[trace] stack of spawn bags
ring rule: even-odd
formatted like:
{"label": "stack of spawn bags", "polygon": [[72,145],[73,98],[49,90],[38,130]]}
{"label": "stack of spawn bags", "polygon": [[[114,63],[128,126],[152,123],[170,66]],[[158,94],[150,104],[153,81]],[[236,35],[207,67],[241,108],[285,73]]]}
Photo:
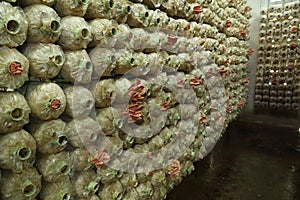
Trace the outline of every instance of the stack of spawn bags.
{"label": "stack of spawn bags", "polygon": [[258,107],[269,107],[277,109],[296,110],[300,110],[300,61],[299,24],[300,3],[297,1],[284,4],[272,5],[266,10],[261,10],[261,20],[259,36],[260,36],[260,44],[258,54],[258,62],[256,79],[255,104]]}
{"label": "stack of spawn bags", "polygon": [[[249,48],[249,28],[250,9],[243,0],[230,1],[226,0],[170,1],[84,0],[11,0],[0,2],[0,122],[0,198],[4,200],[9,199],[103,199],[164,199],[169,191],[194,169],[193,163],[204,157],[219,138],[219,134],[239,113],[244,106],[247,97],[248,73],[248,57],[253,52]],[[122,156],[127,152],[143,154],[150,160],[137,160]],[[178,142],[169,147],[166,155],[154,153],[174,140]],[[222,83],[208,84],[215,76],[220,78]],[[167,155],[170,162],[160,168],[158,163],[164,163]],[[213,99],[223,99],[224,104],[214,104]],[[108,141],[114,144],[113,149],[104,144]],[[156,156],[160,159],[150,163],[151,158]],[[193,138],[191,143],[186,143],[186,138]],[[108,166],[123,166],[117,169]]]}

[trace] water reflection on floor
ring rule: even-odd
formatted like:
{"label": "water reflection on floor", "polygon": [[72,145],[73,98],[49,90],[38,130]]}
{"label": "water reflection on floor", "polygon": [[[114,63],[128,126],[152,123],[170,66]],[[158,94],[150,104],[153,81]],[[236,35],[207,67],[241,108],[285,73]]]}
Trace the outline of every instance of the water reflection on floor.
{"label": "water reflection on floor", "polygon": [[239,121],[231,124],[227,134],[225,134],[212,151],[205,159],[196,164],[196,170],[191,176],[187,178],[168,195],[168,200],[300,200],[300,152],[295,151],[298,141],[298,128],[291,126],[282,126],[270,125],[262,123],[252,123]]}

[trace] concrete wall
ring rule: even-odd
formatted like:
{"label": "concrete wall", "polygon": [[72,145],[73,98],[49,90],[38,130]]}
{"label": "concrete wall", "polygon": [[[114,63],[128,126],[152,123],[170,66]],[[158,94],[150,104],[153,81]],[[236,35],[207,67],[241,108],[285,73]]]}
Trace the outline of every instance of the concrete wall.
{"label": "concrete wall", "polygon": [[268,0],[248,0],[248,4],[252,9],[251,13],[252,17],[250,21],[250,47],[254,49],[254,53],[250,58],[250,69],[251,75],[250,73],[251,82],[249,90],[249,96],[247,109],[249,110],[253,110],[254,109],[254,105],[255,85],[255,78],[257,62],[257,55],[259,43],[259,37],[260,17],[260,11],[268,8]]}

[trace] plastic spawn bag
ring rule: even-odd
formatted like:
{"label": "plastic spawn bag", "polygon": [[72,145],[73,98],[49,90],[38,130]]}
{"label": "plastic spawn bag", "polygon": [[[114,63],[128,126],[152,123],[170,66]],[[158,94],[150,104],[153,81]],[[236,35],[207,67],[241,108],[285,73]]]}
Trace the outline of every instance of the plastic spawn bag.
{"label": "plastic spawn bag", "polygon": [[20,94],[16,92],[0,92],[0,125],[1,123],[0,130],[0,134],[12,132],[19,130],[26,124],[29,123],[29,115],[31,111],[30,107],[28,106],[27,102],[24,97]]}
{"label": "plastic spawn bag", "polygon": [[89,54],[91,60],[94,67],[94,69],[93,76],[98,77],[98,78],[108,76],[112,76],[112,72],[115,66],[116,57],[115,54],[116,51],[112,49],[103,48],[97,47]]}
{"label": "plastic spawn bag", "polygon": [[28,27],[28,23],[26,19],[26,17],[23,11],[20,7],[14,7],[10,4],[5,2],[0,2],[0,36],[1,34],[0,41],[0,45],[4,45],[10,47],[16,47],[23,44],[26,39],[27,35]]}
{"label": "plastic spawn bag", "polygon": [[91,29],[89,25],[84,19],[84,18],[76,16],[66,16],[61,20],[62,26],[62,33],[58,41],[59,45],[61,45],[64,49],[71,50],[78,50],[87,48],[88,44],[92,41],[92,38]]}
{"label": "plastic spawn bag", "polygon": [[90,197],[95,194],[98,190],[100,185],[99,182],[99,177],[97,177],[95,172],[92,170],[84,172],[78,172],[74,175],[73,182],[74,188],[73,186],[74,191],[74,195],[75,194],[77,198],[86,198]]}
{"label": "plastic spawn bag", "polygon": [[0,185],[0,198],[3,200],[9,200],[16,199],[14,200],[29,199],[35,199],[36,197],[39,193],[41,189],[41,177],[40,175],[34,167],[30,167],[25,170],[24,170],[20,173],[14,173],[10,171],[5,171],[1,180]]}
{"label": "plastic spawn bag", "polygon": [[19,5],[23,7],[28,6],[35,4],[44,4],[48,6],[50,6],[54,5],[55,1],[56,0],[18,0],[18,3],[21,4]]}
{"label": "plastic spawn bag", "polygon": [[[98,196],[102,199],[123,199],[124,189],[122,185],[119,181],[116,181],[110,184],[106,184],[101,187],[98,192]],[[142,199],[144,198],[139,198]]]}
{"label": "plastic spawn bag", "polygon": [[28,128],[30,132],[33,136],[37,144],[38,150],[40,153],[45,154],[53,154],[58,153],[62,151],[67,147],[68,141],[64,130],[66,125],[67,124],[60,119],[56,119],[58,120],[52,120],[39,123],[31,123],[29,124]]}
{"label": "plastic spawn bag", "polygon": [[103,19],[95,19],[89,22],[89,23],[93,37],[93,41],[89,44],[89,47],[94,47],[98,45],[104,46],[107,42],[108,41],[112,40],[112,37],[118,33],[118,24],[117,22],[113,20]]}
{"label": "plastic spawn bag", "polygon": [[128,16],[127,21],[128,25],[129,25],[132,27],[140,28],[141,27],[146,27],[149,25],[150,15],[150,11],[145,5],[136,3],[131,6],[131,12]]}
{"label": "plastic spawn bag", "polygon": [[111,19],[111,16],[109,16],[108,11],[112,9],[114,4],[114,0],[90,0],[90,4],[89,5],[86,13],[85,18],[89,19],[100,18],[106,18]]}
{"label": "plastic spawn bag", "polygon": [[93,65],[89,57],[89,56],[85,50],[79,50],[77,51],[65,51],[64,56],[65,54],[65,63],[64,63],[60,72],[60,76],[64,78],[67,81],[73,83],[88,83],[91,81],[91,77],[93,72]]}
{"label": "plastic spawn bag", "polygon": [[84,87],[80,86],[68,86],[63,89],[67,100],[67,104],[66,109],[64,113],[67,116],[73,118],[79,118],[83,119],[87,117],[90,113],[94,107],[95,103],[95,101],[91,92],[91,91]]}
{"label": "plastic spawn bag", "polygon": [[30,75],[33,75],[37,77],[44,78],[52,78],[56,77],[59,73],[64,63],[65,59],[64,54],[60,46],[58,45],[53,44],[33,43],[28,43],[22,47],[22,52],[28,59],[30,63]]}
{"label": "plastic spawn bag", "polygon": [[101,129],[105,135],[118,135],[118,133],[119,129],[123,126],[124,122],[123,123],[124,119],[122,118],[116,119],[116,118],[115,114],[118,112],[115,108],[111,107],[107,107],[109,108],[105,108],[97,110],[96,111],[97,115],[96,119]]}
{"label": "plastic spawn bag", "polygon": [[61,33],[61,25],[60,18],[57,14],[54,9],[45,5],[41,4],[34,4],[36,5],[29,6],[24,8],[24,11],[27,17],[29,25],[28,33],[27,38],[27,42],[36,42],[49,43],[53,43],[57,41]]}
{"label": "plastic spawn bag", "polygon": [[27,86],[27,88],[25,96],[28,102],[28,103],[32,110],[32,116],[41,120],[49,120],[58,118],[64,111],[66,106],[66,98],[63,92],[63,91],[57,84],[53,83],[31,83],[31,84]]}
{"label": "plastic spawn bag", "polygon": [[131,7],[132,3],[130,1],[126,0],[115,0],[112,9],[109,10],[109,14],[108,15],[112,18],[116,20],[119,24],[123,24],[126,23],[128,15],[131,13]]}
{"label": "plastic spawn bag", "polygon": [[102,80],[101,80],[92,86],[92,92],[94,96],[97,109],[98,108],[103,108],[108,107],[113,103],[115,96],[115,83],[114,79],[104,79]]}
{"label": "plastic spawn bag", "polygon": [[98,124],[94,119],[88,117],[84,119],[74,119],[67,124],[66,130],[66,134],[71,145],[75,147],[79,147],[82,148],[86,146],[90,146],[94,144],[99,141],[100,137],[99,132],[100,134],[101,130]]}
{"label": "plastic spawn bag", "polygon": [[70,200],[72,195],[71,191],[72,185],[68,177],[65,179],[52,183],[43,182],[43,188],[41,189],[40,198],[44,200]]}
{"label": "plastic spawn bag", "polygon": [[60,180],[62,180],[68,177],[70,173],[71,170],[70,157],[68,152],[63,151],[57,154],[44,155],[38,158],[36,162],[36,165],[39,171],[42,175],[44,180],[48,182],[56,182]]}
{"label": "plastic spawn bag", "polygon": [[88,150],[84,147],[80,148],[77,148],[73,151],[70,154],[71,158],[72,170],[75,171],[81,172],[82,171],[88,171],[92,169],[93,168],[93,164],[89,161],[92,159],[92,156]]}
{"label": "plastic spawn bag", "polygon": [[19,88],[28,80],[29,62],[27,58],[15,49],[11,49],[7,47],[0,47],[0,88],[13,89],[15,89]]}
{"label": "plastic spawn bag", "polygon": [[35,158],[36,150],[36,144],[34,138],[27,132],[23,130],[19,130],[19,131],[4,135],[5,136],[0,136],[0,152],[1,150],[0,159],[0,165],[2,169],[7,169],[11,170],[15,173],[20,173],[24,168],[32,165]]}
{"label": "plastic spawn bag", "polygon": [[59,15],[63,17],[68,15],[77,16],[83,17],[85,14],[87,10],[90,0],[60,0],[55,2],[55,9]]}

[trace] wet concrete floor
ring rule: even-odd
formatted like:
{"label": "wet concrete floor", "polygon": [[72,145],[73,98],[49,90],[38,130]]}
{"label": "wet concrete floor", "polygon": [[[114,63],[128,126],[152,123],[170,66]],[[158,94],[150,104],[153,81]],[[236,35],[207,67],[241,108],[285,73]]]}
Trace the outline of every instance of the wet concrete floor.
{"label": "wet concrete floor", "polygon": [[293,124],[286,125],[278,123],[273,123],[269,120],[267,121],[272,123],[264,123],[261,121],[240,120],[232,123],[229,128],[227,133],[223,136],[209,155],[201,161],[196,164],[196,170],[169,194],[167,200],[300,200],[300,152],[296,150],[297,144],[300,144],[298,128]]}

